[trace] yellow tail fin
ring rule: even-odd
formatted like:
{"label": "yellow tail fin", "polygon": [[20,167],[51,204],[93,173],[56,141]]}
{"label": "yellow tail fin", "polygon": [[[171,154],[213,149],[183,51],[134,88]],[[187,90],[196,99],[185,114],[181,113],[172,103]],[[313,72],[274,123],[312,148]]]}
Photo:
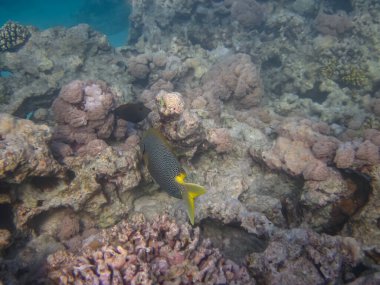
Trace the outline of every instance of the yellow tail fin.
{"label": "yellow tail fin", "polygon": [[206,193],[206,192],[205,188],[201,186],[196,184],[183,182],[183,186],[185,187],[185,191],[182,194],[184,202],[185,201],[189,218],[192,225],[194,225],[194,219],[195,211],[194,202],[195,198]]}

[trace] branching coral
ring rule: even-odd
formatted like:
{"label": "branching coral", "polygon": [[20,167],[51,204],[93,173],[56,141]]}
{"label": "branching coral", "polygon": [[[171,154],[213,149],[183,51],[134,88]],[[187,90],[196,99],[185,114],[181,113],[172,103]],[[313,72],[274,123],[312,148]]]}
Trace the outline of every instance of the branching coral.
{"label": "branching coral", "polygon": [[337,81],[346,86],[357,88],[365,87],[369,82],[366,67],[361,64],[356,65],[352,63],[348,63],[346,59],[341,59],[333,58],[326,61],[326,62],[320,70],[323,77]]}
{"label": "branching coral", "polygon": [[193,230],[187,225],[179,225],[166,216],[158,217],[151,222],[146,222],[143,216],[136,215],[131,222],[124,222],[108,230],[103,231],[101,236],[92,236],[93,241],[97,238],[102,246],[96,249],[89,247],[84,248],[81,254],[77,255],[67,251],[60,251],[47,258],[48,278],[55,283],[66,284],[255,284],[254,280],[249,276],[245,267],[239,266],[233,262],[225,259],[217,249],[212,248],[208,240],[201,240],[199,228]]}
{"label": "branching coral", "polygon": [[368,82],[368,79],[366,73],[364,69],[356,66],[351,65],[346,68],[341,76],[341,80],[345,85],[355,87],[361,87],[365,86]]}

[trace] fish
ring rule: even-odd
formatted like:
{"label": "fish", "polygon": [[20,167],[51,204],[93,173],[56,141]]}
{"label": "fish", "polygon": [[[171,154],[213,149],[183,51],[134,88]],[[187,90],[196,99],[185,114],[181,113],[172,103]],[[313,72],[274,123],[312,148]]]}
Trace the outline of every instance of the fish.
{"label": "fish", "polygon": [[141,141],[141,145],[145,164],[146,164],[150,174],[158,185],[169,194],[169,195],[179,199],[183,199],[186,205],[188,216],[191,224],[194,225],[195,205],[195,198],[206,193],[206,189],[199,185],[185,181],[187,175],[185,171],[174,154],[169,143],[161,133],[160,131],[154,128],[150,128],[144,133]]}
{"label": "fish", "polygon": [[138,123],[145,119],[151,111],[152,110],[148,108],[141,102],[138,102],[134,103],[129,103],[118,106],[113,112],[116,117],[133,123]]}

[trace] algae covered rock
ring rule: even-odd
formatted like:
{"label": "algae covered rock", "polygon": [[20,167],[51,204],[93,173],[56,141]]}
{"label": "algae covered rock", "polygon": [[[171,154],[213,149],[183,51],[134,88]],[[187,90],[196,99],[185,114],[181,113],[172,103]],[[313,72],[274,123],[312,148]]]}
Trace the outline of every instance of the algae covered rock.
{"label": "algae covered rock", "polygon": [[26,178],[32,176],[62,176],[64,168],[55,161],[50,152],[48,145],[51,135],[51,131],[49,127],[45,125],[37,125],[29,120],[18,119],[7,114],[0,114],[0,180],[13,183],[20,183]]}

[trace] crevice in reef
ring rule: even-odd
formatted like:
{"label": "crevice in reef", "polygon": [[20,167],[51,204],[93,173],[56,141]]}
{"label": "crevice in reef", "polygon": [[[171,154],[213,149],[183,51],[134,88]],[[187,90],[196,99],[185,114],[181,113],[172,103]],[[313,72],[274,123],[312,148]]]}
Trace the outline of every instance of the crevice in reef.
{"label": "crevice in reef", "polygon": [[348,197],[339,201],[333,208],[331,212],[331,219],[329,223],[324,227],[323,232],[331,235],[335,235],[339,233],[350,218],[352,216],[356,214],[362,207],[366,205],[369,199],[369,196],[372,190],[370,177],[362,173],[349,169],[342,169],[341,172],[348,186],[349,191],[351,191],[351,195]]}
{"label": "crevice in reef", "polygon": [[[46,223],[49,223],[49,219],[52,217],[56,215],[60,217],[68,216],[74,213],[72,209],[71,208],[63,207],[61,205],[61,207],[50,209],[39,214],[34,217],[29,221],[28,222],[28,228],[32,229],[37,235],[41,235],[42,233],[48,231],[48,233],[51,229],[47,230],[45,229],[46,227]],[[54,236],[53,232],[48,234],[53,234]],[[53,224],[55,223],[50,223]]]}
{"label": "crevice in reef", "polygon": [[256,252],[263,252],[266,248],[268,244],[267,240],[259,238],[253,234],[249,233],[238,224],[226,224],[214,219],[204,219],[200,225],[201,233],[202,237],[210,239],[213,245],[221,250],[226,257],[239,264],[245,263],[245,258],[249,253]]}
{"label": "crevice in reef", "polygon": [[13,220],[14,216],[13,214],[12,205],[9,203],[3,203],[5,204],[0,204],[0,229],[6,229],[12,232],[16,231],[15,230],[15,226]]}
{"label": "crevice in reef", "polygon": [[35,111],[36,109],[41,108],[50,108],[51,105],[53,101],[58,95],[57,91],[51,93],[51,92],[47,91],[44,95],[39,96],[35,96],[28,98],[27,97],[14,113],[13,115],[14,115],[20,118],[25,118],[31,113]]}
{"label": "crevice in reef", "polygon": [[273,55],[263,62],[261,66],[262,68],[262,70],[274,69],[280,68],[282,67],[282,63],[281,58],[277,55]]}
{"label": "crevice in reef", "polygon": [[60,179],[56,177],[47,177],[33,176],[35,177],[31,177],[29,182],[32,186],[41,190],[41,191],[45,191],[45,190],[49,191],[50,190],[52,191],[58,186]]}
{"label": "crevice in reef", "polygon": [[329,92],[324,92],[320,91],[320,88],[321,82],[316,82],[313,87],[313,88],[309,90],[304,93],[299,95],[300,98],[308,98],[312,100],[314,102],[321,104],[326,100],[328,95],[329,95]]}

